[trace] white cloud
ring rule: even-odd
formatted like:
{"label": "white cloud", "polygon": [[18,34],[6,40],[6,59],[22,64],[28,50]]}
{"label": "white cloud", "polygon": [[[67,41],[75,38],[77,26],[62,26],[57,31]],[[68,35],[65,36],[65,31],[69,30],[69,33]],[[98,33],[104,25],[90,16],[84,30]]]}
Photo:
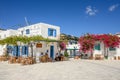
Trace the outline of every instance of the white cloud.
{"label": "white cloud", "polygon": [[109,7],[109,11],[114,11],[119,5],[120,4],[116,4],[114,5],[113,5]]}
{"label": "white cloud", "polygon": [[97,15],[95,14],[99,11],[93,7],[89,6],[87,6],[86,9],[86,14],[91,15],[89,16]]}

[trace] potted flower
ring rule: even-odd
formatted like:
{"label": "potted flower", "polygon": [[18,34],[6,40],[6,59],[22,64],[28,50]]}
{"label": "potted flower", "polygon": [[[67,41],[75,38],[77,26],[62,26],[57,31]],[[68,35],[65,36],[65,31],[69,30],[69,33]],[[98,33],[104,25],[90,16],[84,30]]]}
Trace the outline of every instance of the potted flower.
{"label": "potted flower", "polygon": [[65,59],[66,61],[69,60],[69,56],[67,51],[66,49],[64,53]]}

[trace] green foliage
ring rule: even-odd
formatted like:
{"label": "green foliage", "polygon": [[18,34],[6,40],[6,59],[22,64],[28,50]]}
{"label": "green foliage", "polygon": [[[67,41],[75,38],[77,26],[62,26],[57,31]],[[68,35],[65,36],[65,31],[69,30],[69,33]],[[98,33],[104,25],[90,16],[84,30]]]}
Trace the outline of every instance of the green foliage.
{"label": "green foliage", "polygon": [[63,33],[61,34],[60,35],[60,40],[73,40],[78,41],[79,39],[79,38],[75,36],[69,35]]}
{"label": "green foliage", "polygon": [[69,57],[67,50],[66,52],[65,50],[64,55],[65,57]]}
{"label": "green foliage", "polygon": [[44,38],[41,36],[34,36],[30,37],[24,36],[10,36],[12,37],[8,37],[2,40],[0,40],[0,44],[2,45],[7,44],[17,45],[18,40],[19,41],[25,43],[29,43],[31,41],[41,41],[52,42],[56,42],[56,40],[48,39],[49,38]]}

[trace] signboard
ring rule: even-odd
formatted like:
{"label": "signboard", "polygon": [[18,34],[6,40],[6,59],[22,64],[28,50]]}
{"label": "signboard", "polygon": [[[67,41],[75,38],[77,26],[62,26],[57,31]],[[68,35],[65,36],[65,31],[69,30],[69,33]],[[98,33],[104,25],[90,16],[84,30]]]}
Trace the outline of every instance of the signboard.
{"label": "signboard", "polygon": [[37,43],[36,46],[36,48],[42,48],[42,43]]}

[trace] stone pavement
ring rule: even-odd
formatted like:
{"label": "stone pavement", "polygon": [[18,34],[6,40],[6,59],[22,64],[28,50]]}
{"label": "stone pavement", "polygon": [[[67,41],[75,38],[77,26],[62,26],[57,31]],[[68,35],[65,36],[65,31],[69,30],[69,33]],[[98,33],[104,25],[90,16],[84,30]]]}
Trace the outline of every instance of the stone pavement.
{"label": "stone pavement", "polygon": [[110,60],[78,60],[71,60],[69,61],[58,62],[48,63],[40,63],[32,65],[23,66],[19,64],[9,64],[6,62],[0,62],[0,80],[120,80],[120,61]]}

